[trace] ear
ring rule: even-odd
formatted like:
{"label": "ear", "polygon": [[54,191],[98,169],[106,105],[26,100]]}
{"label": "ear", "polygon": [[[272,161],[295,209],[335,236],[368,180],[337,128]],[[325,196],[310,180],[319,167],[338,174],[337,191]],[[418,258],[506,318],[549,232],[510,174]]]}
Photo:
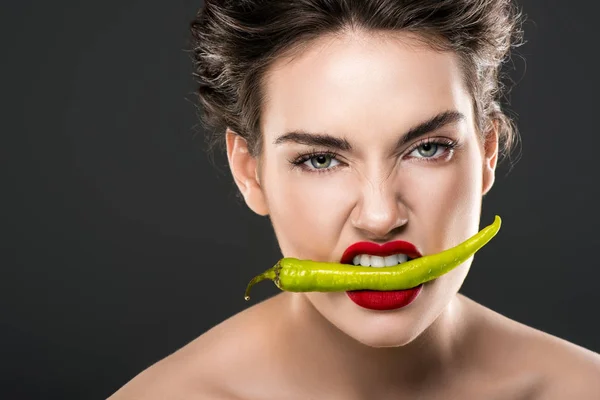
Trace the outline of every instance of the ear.
{"label": "ear", "polygon": [[259,180],[258,167],[258,160],[250,154],[246,140],[228,128],[226,131],[226,142],[228,162],[235,182],[249,208],[259,215],[263,216],[268,215],[268,209],[265,197]]}
{"label": "ear", "polygon": [[494,184],[495,178],[495,172],[498,156],[498,135],[499,121],[495,120],[493,123],[492,129],[488,132],[483,148],[484,156],[482,187],[482,195],[486,195]]}

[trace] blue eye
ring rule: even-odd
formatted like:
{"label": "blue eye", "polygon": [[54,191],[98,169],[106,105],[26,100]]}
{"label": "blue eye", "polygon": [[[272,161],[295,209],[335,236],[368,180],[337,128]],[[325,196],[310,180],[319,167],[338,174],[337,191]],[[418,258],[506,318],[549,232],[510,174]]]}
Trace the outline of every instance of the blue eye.
{"label": "blue eye", "polygon": [[452,155],[454,150],[458,145],[458,142],[448,139],[426,139],[426,140],[415,145],[409,153],[410,157],[423,160],[424,161],[436,161],[443,157]]}
{"label": "blue eye", "polygon": [[295,167],[300,167],[308,172],[328,172],[336,168],[341,162],[337,158],[337,154],[326,152],[315,152],[317,151],[298,155],[295,160],[290,160],[290,163]]}
{"label": "blue eye", "polygon": [[333,156],[325,154],[320,154],[311,157],[304,163],[309,163],[310,161],[310,165],[316,169],[326,169],[330,167],[331,167],[332,162],[337,162],[337,161]]}
{"label": "blue eye", "polygon": [[420,155],[426,158],[433,157],[437,152],[440,146],[436,143],[434,143],[428,142],[430,143],[426,143],[422,144],[415,149]]}

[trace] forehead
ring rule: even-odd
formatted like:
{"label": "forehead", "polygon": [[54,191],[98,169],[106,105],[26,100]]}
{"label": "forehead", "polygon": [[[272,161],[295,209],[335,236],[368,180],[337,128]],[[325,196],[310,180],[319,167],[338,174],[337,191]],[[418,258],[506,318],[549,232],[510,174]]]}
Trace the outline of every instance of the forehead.
{"label": "forehead", "polygon": [[369,133],[383,135],[410,127],[430,118],[437,113],[449,110],[457,110],[467,116],[467,122],[471,122],[472,114],[470,97],[466,90],[457,57],[453,53],[436,51],[406,33],[397,32],[374,35],[365,33],[357,33],[323,37],[313,42],[292,57],[278,59],[265,74],[264,84],[265,96],[262,109],[261,127],[267,141],[277,135],[289,130],[323,131],[341,134],[347,137]]}

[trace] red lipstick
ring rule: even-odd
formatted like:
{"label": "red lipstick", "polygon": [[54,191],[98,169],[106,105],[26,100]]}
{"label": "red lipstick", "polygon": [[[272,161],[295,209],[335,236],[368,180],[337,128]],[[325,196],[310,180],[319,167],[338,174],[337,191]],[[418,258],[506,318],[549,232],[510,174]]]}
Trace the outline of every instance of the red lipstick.
{"label": "red lipstick", "polygon": [[[414,301],[422,289],[422,284],[416,287],[404,290],[384,291],[361,290],[349,291],[346,292],[349,298],[355,303],[361,307],[374,310],[387,310],[398,309],[406,306]],[[347,264],[353,264],[353,260],[356,255],[365,254],[384,257],[399,253],[405,254],[411,259],[418,258],[422,256],[413,244],[405,241],[393,241],[381,245],[371,242],[359,242],[352,245],[344,252],[340,262]]]}

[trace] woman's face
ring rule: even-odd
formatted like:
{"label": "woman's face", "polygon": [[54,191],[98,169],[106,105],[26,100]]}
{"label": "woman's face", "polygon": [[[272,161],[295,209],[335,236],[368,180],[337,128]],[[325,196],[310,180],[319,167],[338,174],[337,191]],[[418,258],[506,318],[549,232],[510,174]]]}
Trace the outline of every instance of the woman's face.
{"label": "woman's face", "polygon": [[[258,213],[270,215],[283,256],[339,263],[346,249],[355,242],[366,241],[381,244],[396,240],[409,241],[424,255],[437,253],[460,243],[478,231],[482,196],[493,184],[497,143],[496,134],[485,146],[477,135],[470,95],[465,88],[457,59],[453,54],[434,51],[403,33],[376,36],[355,33],[339,37],[322,38],[292,58],[280,59],[270,69],[265,81],[265,98],[261,121],[264,143],[259,165],[253,162],[239,139],[228,138],[228,153],[232,170],[249,206]],[[346,334],[367,345],[377,347],[405,345],[421,333],[447,308],[459,289],[470,267],[471,259],[445,275],[425,284],[416,299],[406,307],[385,311],[366,309],[354,303],[345,292],[300,294],[324,317]],[[406,140],[409,131],[422,133]]]}

